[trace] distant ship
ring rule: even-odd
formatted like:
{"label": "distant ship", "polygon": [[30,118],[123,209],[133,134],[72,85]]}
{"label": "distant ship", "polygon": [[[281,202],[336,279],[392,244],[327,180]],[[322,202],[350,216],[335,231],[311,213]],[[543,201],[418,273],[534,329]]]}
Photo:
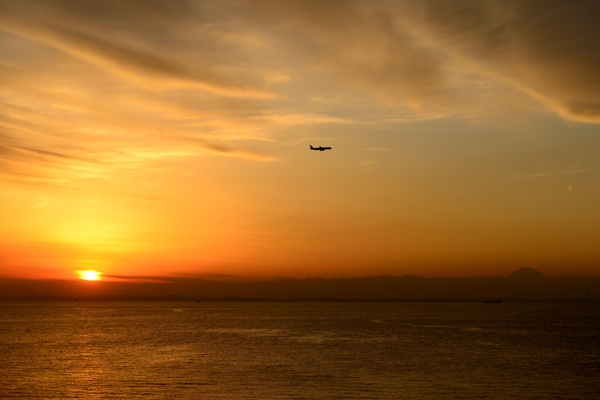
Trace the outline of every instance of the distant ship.
{"label": "distant ship", "polygon": [[486,303],[500,303],[504,302],[500,299],[496,299],[498,300],[484,300],[481,302]]}

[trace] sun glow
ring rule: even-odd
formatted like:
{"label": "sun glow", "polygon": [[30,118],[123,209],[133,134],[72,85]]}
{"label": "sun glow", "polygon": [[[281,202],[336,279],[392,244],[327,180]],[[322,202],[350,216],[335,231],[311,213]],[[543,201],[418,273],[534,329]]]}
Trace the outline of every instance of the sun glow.
{"label": "sun glow", "polygon": [[77,273],[79,274],[80,278],[81,279],[89,281],[97,281],[101,279],[101,277],[102,273],[97,271],[91,270],[78,270]]}

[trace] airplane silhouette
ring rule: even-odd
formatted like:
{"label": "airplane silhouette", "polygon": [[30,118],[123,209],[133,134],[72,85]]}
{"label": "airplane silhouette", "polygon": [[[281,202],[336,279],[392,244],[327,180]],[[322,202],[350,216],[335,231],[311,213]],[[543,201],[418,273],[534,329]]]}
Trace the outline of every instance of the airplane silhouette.
{"label": "airplane silhouette", "polygon": [[310,144],[310,149],[313,150],[320,151],[329,150],[333,149],[330,147],[324,147],[320,146],[318,147],[314,147],[311,145]]}

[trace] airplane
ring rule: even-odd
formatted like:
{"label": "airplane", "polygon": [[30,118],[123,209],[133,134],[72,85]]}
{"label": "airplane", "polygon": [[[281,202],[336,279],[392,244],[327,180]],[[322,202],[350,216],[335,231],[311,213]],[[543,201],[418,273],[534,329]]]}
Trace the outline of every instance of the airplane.
{"label": "airplane", "polygon": [[333,149],[330,147],[324,147],[320,146],[318,147],[314,147],[311,145],[310,144],[310,149],[313,150],[320,151],[329,150]]}

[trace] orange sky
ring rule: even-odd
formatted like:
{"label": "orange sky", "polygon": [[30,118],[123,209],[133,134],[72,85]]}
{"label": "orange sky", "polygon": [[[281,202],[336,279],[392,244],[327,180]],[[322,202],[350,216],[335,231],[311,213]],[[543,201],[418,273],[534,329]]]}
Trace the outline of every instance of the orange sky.
{"label": "orange sky", "polygon": [[[549,275],[599,274],[600,258],[600,97],[598,6],[592,3],[519,1],[392,2],[310,1],[34,1],[0,2],[0,277],[77,279],[77,270],[94,270],[117,276],[233,275],[247,277],[342,277],[408,273],[427,276],[503,276],[521,267],[534,267]],[[333,146],[330,152],[309,152],[309,145]]]}

